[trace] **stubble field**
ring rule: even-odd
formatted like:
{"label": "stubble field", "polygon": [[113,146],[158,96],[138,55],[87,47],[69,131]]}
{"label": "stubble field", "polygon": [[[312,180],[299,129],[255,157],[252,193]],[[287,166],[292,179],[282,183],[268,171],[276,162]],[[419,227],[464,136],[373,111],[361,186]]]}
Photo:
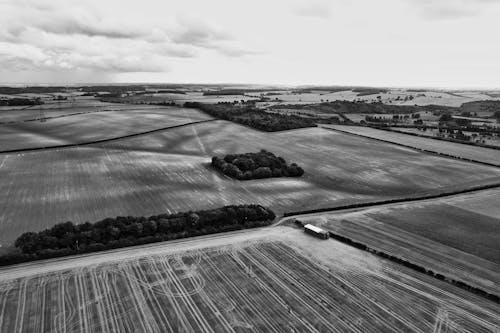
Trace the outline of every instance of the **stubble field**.
{"label": "stubble field", "polygon": [[59,271],[50,271],[51,264],[57,269],[65,264],[61,261],[44,264],[45,273],[32,275],[17,272],[17,278],[9,279],[9,271],[0,271],[0,331],[4,332],[190,332],[194,331],[215,332],[456,332],[495,332],[500,326],[500,309],[495,305],[447,284],[396,266],[334,241],[321,241],[290,228],[280,227],[273,230],[254,231],[262,235],[245,242],[241,236],[234,239],[228,238],[211,248],[211,240],[189,241],[193,246],[184,246],[180,243],[164,246],[153,254],[147,254],[148,248],[129,250],[131,258],[115,262],[88,265],[88,259],[74,259],[70,265],[80,260],[83,265]]}
{"label": "stubble field", "polygon": [[[377,144],[374,149],[373,141],[318,128],[314,128],[278,133],[263,133],[222,120],[164,131],[149,135],[92,146],[19,154],[0,154],[0,187],[0,243],[4,248],[10,246],[17,236],[24,232],[41,230],[68,220],[78,223],[120,215],[147,216],[161,213],[214,208],[229,204],[257,203],[271,208],[278,214],[288,211],[320,208],[406,196],[422,195],[500,181],[500,170],[425,154],[387,144]],[[211,156],[255,151],[265,149],[303,166],[306,172],[300,179],[280,178],[240,182],[221,175],[209,167]]]}
{"label": "stubble field", "polygon": [[[0,124],[0,151],[7,150],[36,148],[70,144],[77,144],[118,137],[196,121],[213,119],[211,117],[197,110],[177,107],[139,107],[134,108],[124,108],[114,111],[109,110],[97,112],[81,111],[86,113],[71,115],[49,119],[44,122],[34,121],[9,124]],[[72,109],[75,113],[79,110]]]}
{"label": "stubble field", "polygon": [[500,206],[500,189],[493,189],[446,198],[409,203],[388,205],[344,212],[320,214],[300,219],[308,222],[323,226],[335,233],[364,244],[370,247],[409,261],[431,270],[480,288],[496,295],[500,289],[500,244],[497,239],[500,232]]}
{"label": "stubble field", "polygon": [[371,138],[384,140],[399,143],[413,147],[438,153],[442,153],[477,161],[500,165],[500,150],[498,150],[463,144],[414,136],[367,127],[359,126],[327,125],[321,125],[321,126],[364,136]]}

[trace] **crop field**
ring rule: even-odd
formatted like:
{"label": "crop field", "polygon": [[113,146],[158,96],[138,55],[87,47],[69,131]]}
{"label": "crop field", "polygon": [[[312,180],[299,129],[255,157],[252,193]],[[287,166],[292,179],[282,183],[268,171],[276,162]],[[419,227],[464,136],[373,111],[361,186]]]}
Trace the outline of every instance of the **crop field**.
{"label": "crop field", "polygon": [[121,98],[121,100],[125,101],[128,103],[146,102],[147,103],[152,102],[156,103],[161,102],[168,102],[172,101],[178,103],[191,102],[210,103],[227,102],[231,102],[245,100],[245,101],[250,100],[257,99],[257,97],[246,95],[205,95],[201,92],[188,92],[185,94],[163,93],[156,93],[145,95],[134,95]]}
{"label": "crop field", "polygon": [[0,150],[22,149],[27,148],[47,147],[58,145],[90,142],[97,140],[112,138],[135,133],[202,120],[212,119],[211,117],[197,110],[177,107],[145,108],[136,105],[134,109],[125,109],[114,111],[87,113],[49,119],[45,122],[25,122],[0,125]]}
{"label": "crop field", "polygon": [[[68,100],[53,100],[53,97],[43,96],[41,99],[44,104],[31,106],[0,106],[0,114],[4,115],[6,111],[24,111],[37,110],[41,109],[48,112],[52,110],[60,109],[81,108],[104,107],[111,107],[116,106],[127,107],[127,105],[113,103],[103,102],[93,97],[83,96],[68,96]],[[34,98],[27,95],[23,96],[16,95],[15,97],[28,98]]]}
{"label": "crop field", "polygon": [[[260,203],[280,214],[286,211],[320,208],[406,196],[412,196],[464,188],[500,181],[500,170],[425,154],[387,144],[377,143],[377,149],[373,149],[373,141],[319,128],[313,128],[277,133],[265,133],[224,121],[216,121],[163,131],[139,137],[84,147],[17,154],[0,154],[0,231],[0,245],[7,247],[23,232],[41,230],[60,222],[70,220],[77,223],[121,215],[145,216],[162,213],[213,208],[229,204]],[[306,174],[299,178],[280,178],[239,182],[215,172],[209,165],[212,156],[255,151],[266,149],[289,160],[294,160],[304,168]]]}
{"label": "crop field", "polygon": [[0,107],[0,124],[5,124],[40,120],[40,118],[48,118],[47,121],[51,121],[51,118],[55,118],[63,116],[67,116],[84,113],[89,113],[107,111],[115,111],[144,109],[148,110],[161,108],[158,106],[144,105],[122,104],[102,102],[95,100],[83,100],[79,99],[74,102],[67,102],[59,104],[53,103],[26,107],[28,106],[12,107]]}
{"label": "crop field", "polygon": [[[89,113],[107,111],[149,110],[165,109],[165,106],[142,104],[132,104],[105,102],[98,100],[93,97],[81,96],[77,96],[66,100],[59,101],[50,99],[43,99],[44,104],[31,106],[0,106],[0,124],[32,121],[40,119],[40,115],[49,119],[47,121],[52,120],[49,118],[85,113]],[[146,102],[163,102],[166,100],[162,99],[160,100],[149,100]]]}
{"label": "crop field", "polygon": [[326,125],[321,125],[322,127],[335,129],[376,139],[380,139],[410,146],[420,149],[457,156],[468,159],[500,165],[500,150],[497,150],[469,145],[420,137],[382,130],[368,127],[358,126]]}
{"label": "crop field", "polygon": [[446,198],[412,203],[390,205],[341,213],[322,214],[305,218],[305,221],[321,225],[343,236],[347,237],[371,247],[399,257],[450,277],[455,277],[472,285],[495,294],[500,290],[500,244],[497,239],[500,232],[500,206],[500,189],[494,189]]}
{"label": "crop field", "polygon": [[[424,91],[414,92],[402,89],[391,89],[385,93],[377,93],[369,95],[360,95],[356,92],[349,90],[331,92],[329,91],[313,91],[305,93],[297,93],[285,92],[280,94],[269,96],[271,99],[278,98],[281,104],[296,104],[319,103],[325,101],[330,101],[343,100],[347,101],[362,100],[366,102],[376,102],[380,101],[384,103],[389,103],[397,105],[417,105],[421,106],[430,105],[437,105],[459,107],[463,103],[482,100],[500,100],[500,98],[493,97],[479,92],[472,92],[450,93],[442,91]],[[414,99],[403,100],[411,95]]]}
{"label": "crop field", "polygon": [[[393,120],[393,114],[377,114],[355,113],[346,113],[345,116],[352,121],[359,123],[361,121],[366,119],[366,116],[369,116],[378,118],[382,118],[386,120]],[[437,124],[438,116],[434,116],[431,112],[427,111],[421,111],[417,113],[421,115],[419,119],[425,120],[427,125],[433,124]],[[414,119],[410,117],[407,119],[399,119],[398,122],[399,123],[413,124]],[[400,116],[404,118],[405,114],[398,114]]]}
{"label": "crop field", "polygon": [[[485,141],[483,142],[488,145],[499,146],[500,148],[500,137],[496,136],[484,135],[484,136],[479,132],[475,132],[463,131],[464,134],[470,136],[474,133],[478,135],[470,141],[473,142],[480,141],[478,142]],[[395,127],[394,129],[398,131],[416,134],[424,136],[433,137],[438,137],[439,133],[438,129],[429,128],[425,131],[420,130],[416,128]]]}
{"label": "crop field", "polygon": [[[245,234],[221,241],[207,239],[187,241],[189,245],[178,243],[126,251],[129,258],[114,262],[110,261],[92,264],[92,258],[68,260],[45,264],[41,274],[30,268],[24,271],[13,269],[15,278],[9,278],[9,270],[0,271],[0,331],[5,332],[235,332],[453,332],[495,332],[500,326],[500,308],[491,303],[445,283],[396,266],[334,241],[320,241],[294,229],[281,227],[271,231],[255,231],[263,236],[244,241]],[[75,267],[61,269],[66,263]]]}

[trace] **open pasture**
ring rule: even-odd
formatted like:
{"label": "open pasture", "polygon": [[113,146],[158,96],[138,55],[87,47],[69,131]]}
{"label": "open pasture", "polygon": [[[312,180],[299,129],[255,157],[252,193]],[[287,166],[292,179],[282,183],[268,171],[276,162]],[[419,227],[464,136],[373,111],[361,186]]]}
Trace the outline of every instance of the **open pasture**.
{"label": "open pasture", "polygon": [[[163,131],[144,136],[84,147],[18,154],[0,154],[0,188],[0,244],[6,248],[23,232],[42,230],[57,223],[69,220],[78,223],[97,220],[112,216],[137,216],[220,207],[224,205],[255,203],[271,208],[279,215],[284,212],[320,208],[447,191],[500,181],[500,170],[425,154],[388,144],[376,143],[375,148],[372,140],[318,128],[312,128],[276,133],[265,133],[224,121],[216,121]],[[212,156],[258,151],[266,149],[288,160],[292,160],[303,166],[305,173],[301,178],[279,178],[247,181],[243,182],[234,180],[215,172],[209,165]]]}
{"label": "open pasture", "polygon": [[500,150],[486,148],[464,144],[457,143],[429,138],[420,137],[382,130],[369,127],[357,126],[329,125],[321,125],[322,127],[329,128],[360,135],[370,138],[385,140],[410,146],[415,148],[422,149],[438,153],[447,154],[477,161],[500,165]]}
{"label": "open pasture", "polygon": [[211,119],[211,117],[197,110],[175,107],[147,107],[135,106],[135,108],[125,108],[115,111],[87,113],[49,119],[44,122],[34,121],[0,125],[0,150],[26,149],[58,145],[82,143],[111,138],[172,126],[188,123],[195,121]]}
{"label": "open pasture", "polygon": [[[221,244],[211,247],[213,240],[187,241],[191,246],[177,243],[154,247],[153,254],[146,248],[124,250],[129,257],[122,261],[92,264],[92,258],[70,259],[44,265],[44,273],[31,275],[24,272],[16,278],[8,280],[9,270],[0,272],[0,331],[13,333],[38,331],[51,332],[287,332],[495,332],[500,326],[500,308],[491,303],[445,283],[400,267],[334,241],[320,241],[298,230],[281,227],[274,230],[255,231],[265,236],[247,241],[241,236],[229,237]],[[67,262],[70,266],[73,260],[78,266],[63,270],[57,270]]]}
{"label": "open pasture", "polygon": [[401,204],[388,205],[345,212],[320,214],[304,218],[306,222],[318,224],[336,233],[362,243],[372,248],[388,253],[449,277],[455,278],[494,294],[500,290],[500,244],[498,240],[500,233],[500,206],[500,189],[493,189],[446,198]]}

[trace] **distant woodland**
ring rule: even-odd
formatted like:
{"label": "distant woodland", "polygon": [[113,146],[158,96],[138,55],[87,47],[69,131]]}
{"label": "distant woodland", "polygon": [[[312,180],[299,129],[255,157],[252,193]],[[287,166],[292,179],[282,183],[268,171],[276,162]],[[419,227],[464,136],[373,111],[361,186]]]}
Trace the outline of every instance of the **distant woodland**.
{"label": "distant woodland", "polygon": [[315,119],[302,117],[292,115],[286,115],[275,113],[269,113],[256,108],[252,105],[236,105],[228,103],[214,104],[206,104],[195,102],[186,102],[183,107],[197,108],[216,118],[234,122],[260,130],[269,132],[295,129],[309,127],[316,127]]}
{"label": "distant woodland", "polygon": [[264,150],[257,153],[233,154],[226,155],[222,158],[216,156],[212,158],[212,166],[228,176],[241,180],[246,180],[267,178],[276,177],[299,177],[303,175],[304,171],[301,167],[294,163],[287,165],[287,163],[282,157],[278,157],[272,153]]}
{"label": "distant woodland", "polygon": [[332,102],[327,102],[308,104],[281,104],[272,107],[275,109],[302,109],[306,108],[312,110],[316,110],[322,113],[352,113],[375,114],[409,114],[421,111],[454,111],[456,108],[444,106],[430,105],[425,107],[409,105],[399,105],[385,104],[381,102],[371,102],[371,103],[355,101],[330,101]]}
{"label": "distant woodland", "polygon": [[45,104],[39,99],[18,98],[13,98],[9,99],[4,99],[0,100],[0,106],[27,106]]}

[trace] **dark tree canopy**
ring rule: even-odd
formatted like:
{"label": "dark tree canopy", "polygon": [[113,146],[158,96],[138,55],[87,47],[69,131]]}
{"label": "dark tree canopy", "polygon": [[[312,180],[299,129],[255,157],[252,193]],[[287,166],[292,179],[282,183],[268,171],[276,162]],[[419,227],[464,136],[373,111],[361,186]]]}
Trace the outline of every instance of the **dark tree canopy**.
{"label": "dark tree canopy", "polygon": [[16,240],[15,245],[22,252],[11,256],[0,257],[0,265],[67,255],[72,254],[91,252],[108,249],[168,240],[261,226],[267,225],[275,218],[275,214],[270,210],[260,205],[242,205],[238,206],[227,206],[217,209],[171,214],[165,214],[147,217],[123,217],[109,218],[93,223],[75,224],[71,222],[66,222],[58,224],[49,229],[39,232],[28,232],[23,234]]}
{"label": "dark tree canopy", "polygon": [[204,104],[196,102],[186,102],[183,107],[197,108],[216,118],[230,121],[245,125],[259,130],[271,132],[274,131],[279,131],[310,127],[315,127],[317,119],[303,117],[292,115],[288,115],[276,113],[271,113],[258,109],[251,105],[245,105],[243,106],[224,103],[220,104]]}
{"label": "dark tree canopy", "polygon": [[294,163],[287,165],[286,161],[281,157],[278,157],[272,153],[262,149],[259,153],[233,154],[229,154],[221,158],[216,156],[212,158],[212,166],[230,177],[242,180],[258,179],[276,177],[299,177],[303,175],[304,171],[301,167]]}
{"label": "dark tree canopy", "polygon": [[11,98],[9,99],[4,99],[0,100],[0,106],[27,106],[45,104],[38,98],[34,99],[22,98]]}

